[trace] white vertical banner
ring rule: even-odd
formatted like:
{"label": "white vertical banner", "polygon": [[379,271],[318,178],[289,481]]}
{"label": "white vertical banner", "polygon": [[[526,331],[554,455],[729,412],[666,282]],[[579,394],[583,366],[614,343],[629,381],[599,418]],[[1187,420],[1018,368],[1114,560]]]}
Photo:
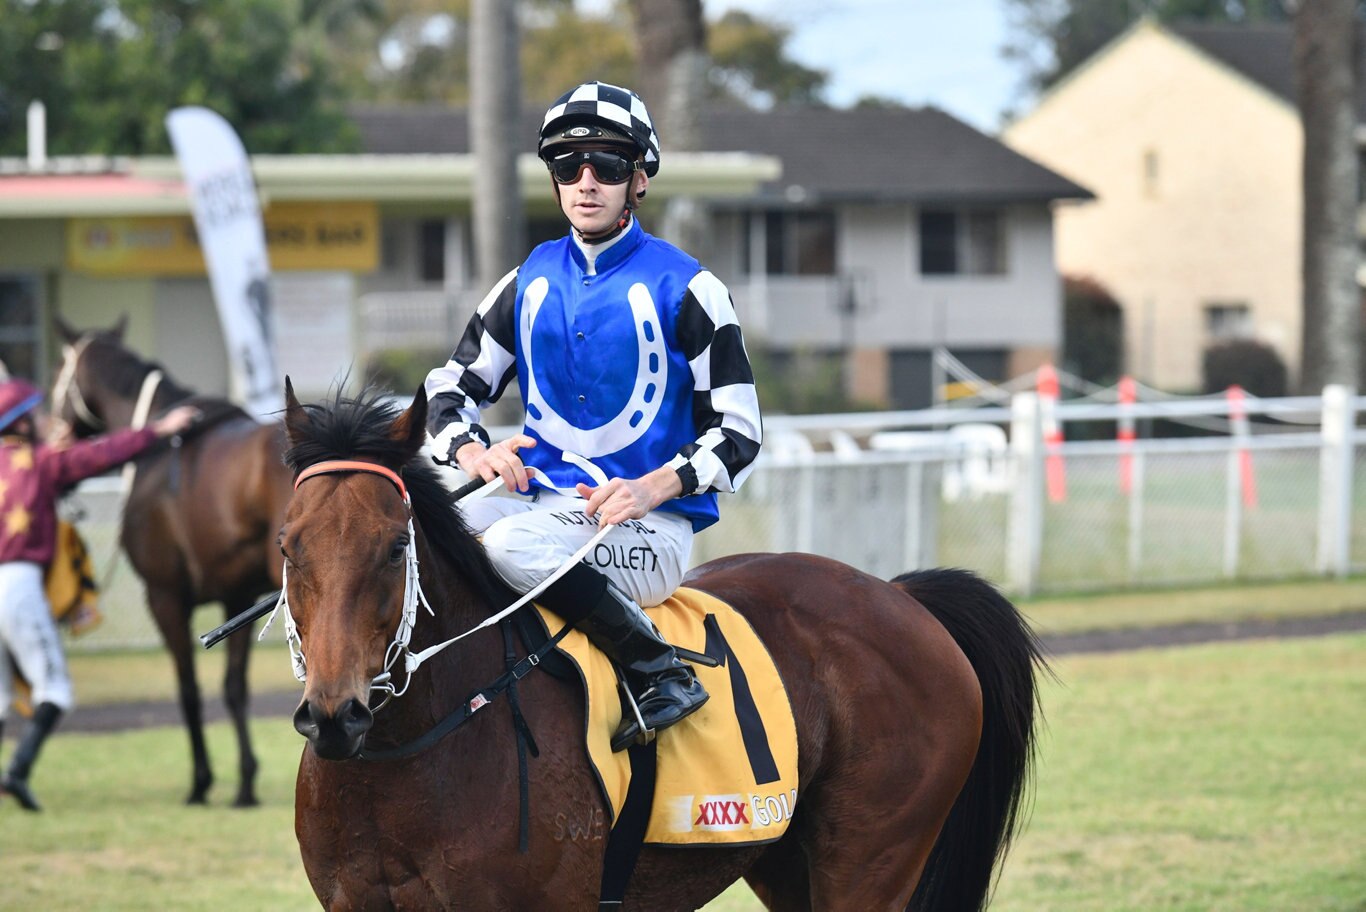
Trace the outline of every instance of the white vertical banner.
{"label": "white vertical banner", "polygon": [[192,202],[193,214],[227,348],[234,395],[255,418],[265,421],[284,408],[282,379],[276,367],[270,273],[264,230],[254,182],[247,155],[235,131],[219,114],[201,107],[181,107],[168,113],[167,126]]}

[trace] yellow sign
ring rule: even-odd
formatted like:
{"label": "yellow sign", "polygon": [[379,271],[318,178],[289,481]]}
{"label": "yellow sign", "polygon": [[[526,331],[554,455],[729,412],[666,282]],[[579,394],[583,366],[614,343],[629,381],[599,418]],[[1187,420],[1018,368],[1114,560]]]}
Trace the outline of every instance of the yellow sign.
{"label": "yellow sign", "polygon": [[[148,217],[144,218],[74,218],[67,221],[66,247],[68,268],[85,273],[126,276],[178,276],[205,275],[205,266],[191,217]],[[376,270],[378,263],[378,214],[376,204],[361,202],[336,202],[328,203],[282,203],[273,205],[263,216],[267,245],[272,269],[280,271],[336,270],[362,273]]]}

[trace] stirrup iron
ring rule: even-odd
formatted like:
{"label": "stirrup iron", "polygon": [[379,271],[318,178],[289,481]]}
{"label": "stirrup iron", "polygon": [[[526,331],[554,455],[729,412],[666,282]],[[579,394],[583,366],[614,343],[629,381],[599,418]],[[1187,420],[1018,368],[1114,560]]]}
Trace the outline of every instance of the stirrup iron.
{"label": "stirrup iron", "polygon": [[611,739],[611,748],[613,752],[619,752],[634,744],[647,745],[655,739],[656,729],[646,727],[636,700],[625,681],[619,678],[618,683],[624,704],[629,710],[631,716],[624,716],[621,724]]}

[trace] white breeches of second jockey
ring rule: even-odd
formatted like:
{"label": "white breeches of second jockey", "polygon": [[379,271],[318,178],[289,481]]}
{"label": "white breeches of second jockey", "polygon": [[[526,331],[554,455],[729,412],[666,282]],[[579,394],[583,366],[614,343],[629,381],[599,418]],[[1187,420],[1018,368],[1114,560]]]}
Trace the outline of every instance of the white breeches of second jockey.
{"label": "white breeches of second jockey", "polygon": [[[14,658],[20,670],[31,686],[33,707],[49,701],[65,712],[73,706],[73,690],[57,628],[46,596],[42,567],[35,563],[17,561],[0,564],[0,643]],[[0,668],[0,719],[4,718],[13,696],[13,684],[7,660],[0,659],[4,664]]]}
{"label": "white breeches of second jockey", "polygon": [[[584,514],[586,501],[542,490],[533,495],[497,494],[463,506],[465,518],[472,530],[483,537],[483,544],[497,572],[512,589],[523,594],[542,582],[599,532],[597,520]],[[641,520],[631,520],[616,526],[584,557],[583,562],[603,573],[618,589],[645,608],[661,603],[678,587],[687,568],[693,540],[692,522],[678,514],[656,511]]]}

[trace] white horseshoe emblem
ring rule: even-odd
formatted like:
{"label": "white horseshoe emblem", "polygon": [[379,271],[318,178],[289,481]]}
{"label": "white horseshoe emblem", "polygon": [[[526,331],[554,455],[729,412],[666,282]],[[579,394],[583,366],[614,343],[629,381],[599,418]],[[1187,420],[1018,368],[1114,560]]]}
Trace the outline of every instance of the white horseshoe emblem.
{"label": "white horseshoe emblem", "polygon": [[527,364],[528,387],[526,391],[527,425],[549,443],[563,451],[576,453],[589,459],[619,451],[639,439],[657,416],[663,402],[667,372],[667,362],[662,332],[651,296],[643,283],[632,284],[627,293],[636,329],[638,360],[635,384],[630,398],[617,416],[599,427],[584,430],[573,425],[551,408],[539,389],[532,357],[532,331],[536,317],[549,291],[549,282],[544,276],[531,281],[524,294],[521,322],[522,345]]}

